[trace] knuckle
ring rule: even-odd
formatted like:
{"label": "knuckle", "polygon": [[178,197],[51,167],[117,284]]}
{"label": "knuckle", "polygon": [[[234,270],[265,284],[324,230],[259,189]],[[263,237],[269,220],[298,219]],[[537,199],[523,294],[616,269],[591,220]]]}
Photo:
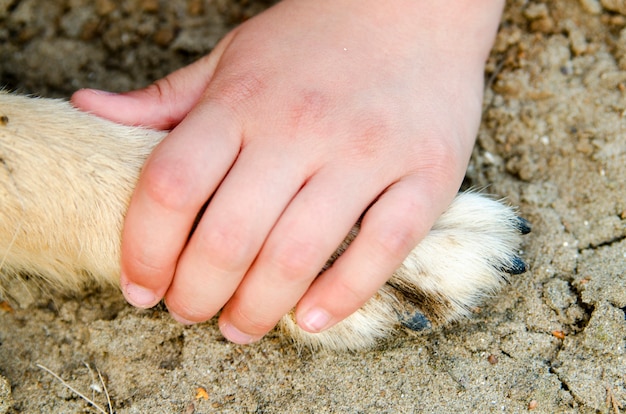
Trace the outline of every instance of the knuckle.
{"label": "knuckle", "polygon": [[446,130],[427,133],[419,148],[420,158],[420,174],[428,175],[438,182],[449,182],[463,176],[468,162],[471,149],[467,150],[463,148],[463,144],[464,140],[455,135],[452,131]]}
{"label": "knuckle", "polygon": [[381,232],[376,239],[375,246],[375,251],[382,256],[383,260],[391,260],[398,261],[398,265],[410,251],[415,247],[417,238],[414,230],[401,226],[398,228]]}
{"label": "knuckle", "polygon": [[316,274],[322,268],[315,268],[322,257],[319,246],[315,244],[312,240],[305,240],[298,238],[285,238],[278,243],[267,253],[269,262],[273,268],[278,270],[277,276],[291,281],[311,278],[311,274]]}
{"label": "knuckle", "polygon": [[257,100],[264,92],[266,88],[266,83],[263,79],[262,72],[247,70],[239,72],[234,72],[223,76],[214,82],[215,86],[213,98],[223,106],[230,109],[236,113],[242,104]]}
{"label": "knuckle", "polygon": [[169,94],[171,92],[175,90],[167,77],[160,79],[149,85],[144,89],[145,93],[158,102],[162,102]]}
{"label": "knuckle", "polygon": [[160,288],[164,280],[169,281],[173,272],[173,264],[166,263],[162,260],[156,260],[153,256],[146,253],[141,253],[133,252],[136,254],[130,255],[124,255],[123,259],[124,263],[123,269],[127,277],[135,283],[150,289]]}
{"label": "knuckle", "polygon": [[[340,277],[336,279],[334,288],[336,297],[342,297],[341,312],[342,314],[347,315],[351,314],[358,309],[375,294],[371,292],[363,285]],[[333,309],[327,309],[332,315],[333,313]]]}
{"label": "knuckle", "polygon": [[392,222],[388,222],[376,229],[375,235],[372,239],[373,247],[373,253],[380,256],[383,261],[397,261],[398,265],[405,257],[416,245],[422,233],[419,223],[420,211],[424,211],[423,207],[418,201],[407,197],[406,201],[398,204],[395,208]]}
{"label": "knuckle", "polygon": [[177,90],[169,76],[156,81],[145,88],[144,93],[150,97],[150,99],[156,103],[157,107],[161,109],[163,119],[161,121],[164,127],[169,128],[176,124],[179,118],[178,111],[175,106],[175,103],[180,101]]}
{"label": "knuckle", "polygon": [[251,252],[250,237],[242,227],[235,224],[230,225],[223,222],[221,223],[212,225],[209,229],[202,229],[196,237],[194,242],[198,251],[210,258],[211,266],[221,271],[230,272],[243,271],[245,267],[249,264],[253,255]]}
{"label": "knuckle", "polygon": [[379,157],[383,149],[388,148],[388,139],[398,132],[398,120],[386,110],[381,109],[361,114],[355,121],[356,129],[352,139],[348,141],[349,158],[356,161],[369,160]]}
{"label": "knuckle", "polygon": [[178,94],[177,89],[170,76],[166,76],[166,77],[159,79],[148,86],[143,91],[161,106],[168,106],[170,102],[176,102],[178,97],[177,96]]}
{"label": "knuckle", "polygon": [[296,131],[302,127],[314,129],[331,111],[335,109],[334,105],[330,96],[318,90],[305,88],[297,94],[295,100],[287,109],[288,119],[292,130]]}
{"label": "knuckle", "polygon": [[168,210],[175,211],[181,211],[187,208],[192,200],[191,183],[195,181],[193,176],[183,166],[173,163],[155,161],[149,164],[142,174],[143,188],[150,199]]}

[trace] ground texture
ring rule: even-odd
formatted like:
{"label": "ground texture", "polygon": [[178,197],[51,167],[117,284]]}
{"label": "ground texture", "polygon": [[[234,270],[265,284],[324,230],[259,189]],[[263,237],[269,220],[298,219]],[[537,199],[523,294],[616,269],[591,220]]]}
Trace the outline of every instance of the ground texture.
{"label": "ground texture", "polygon": [[[24,293],[18,303],[0,302],[0,413],[53,413],[96,412],[94,408],[35,364],[45,365],[107,411],[108,401],[96,371],[101,373],[115,413],[289,412],[464,412],[626,413],[626,3],[622,0],[593,0],[541,2],[509,1],[488,67],[483,119],[467,182],[509,199],[533,225],[533,232],[525,239],[524,254],[531,271],[511,279],[505,290],[468,321],[433,332],[403,335],[373,350],[354,353],[302,352],[273,335],[252,346],[241,347],[224,341],[213,322],[186,328],[174,322],[162,309],[139,311],[128,306],[117,292],[96,292],[80,298],[52,299]],[[208,52],[227,30],[266,7],[269,2],[204,0],[0,0],[0,84],[23,93],[65,97],[80,86],[122,90],[143,86]]]}

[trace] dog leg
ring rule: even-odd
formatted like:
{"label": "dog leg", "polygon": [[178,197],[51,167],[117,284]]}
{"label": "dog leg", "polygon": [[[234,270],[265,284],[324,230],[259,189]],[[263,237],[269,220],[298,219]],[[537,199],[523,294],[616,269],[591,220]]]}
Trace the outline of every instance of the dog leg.
{"label": "dog leg", "polygon": [[[60,291],[77,292],[89,284],[119,285],[120,239],[123,220],[132,192],[145,159],[166,133],[119,125],[76,110],[65,101],[31,98],[0,92],[0,196],[2,200],[0,215],[0,278],[10,293],[10,281],[20,275],[34,276]],[[498,202],[475,193],[459,194],[426,237],[413,251],[385,286],[357,312],[327,331],[317,334],[307,333],[298,327],[292,315],[285,316],[280,323],[281,330],[298,343],[315,348],[356,349],[370,346],[402,327],[418,330],[443,324],[463,317],[486,296],[496,292],[508,273],[522,273],[526,268],[517,255],[523,233],[529,231],[528,223],[516,216],[514,210]],[[359,230],[357,225],[335,255],[339,255]]]}
{"label": "dog leg", "polygon": [[78,111],[65,102],[57,100],[30,98],[0,92],[0,196],[3,202],[0,217],[0,270],[5,274],[24,274],[36,275],[61,291],[78,291],[87,283],[118,284],[120,252],[120,238],[124,214],[141,167],[152,149],[166,134],[145,129],[125,127]]}

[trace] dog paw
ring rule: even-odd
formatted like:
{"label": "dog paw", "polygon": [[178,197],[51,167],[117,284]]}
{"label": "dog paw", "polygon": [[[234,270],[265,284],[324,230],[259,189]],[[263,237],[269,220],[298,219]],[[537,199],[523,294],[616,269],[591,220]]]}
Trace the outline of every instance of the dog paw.
{"label": "dog paw", "polygon": [[[44,99],[33,99],[0,92],[0,195],[3,201],[0,217],[0,287],[15,284],[15,275],[31,275],[62,292],[77,292],[92,282],[98,285],[117,285],[119,276],[120,236],[124,215],[141,167],[152,150],[166,133],[118,125],[75,110],[66,102]],[[522,234],[530,232],[529,223],[518,217],[514,210],[496,201],[472,192],[460,194],[427,235],[378,293],[353,315],[325,332],[314,334],[300,330],[291,314],[281,320],[282,330],[298,343],[314,348],[355,349],[368,347],[402,327],[418,331],[438,326],[468,316],[484,297],[495,293],[509,274],[520,274],[527,268],[519,255]],[[357,226],[329,263],[329,267],[359,230]]]}
{"label": "dog paw", "polygon": [[417,331],[439,326],[469,316],[484,298],[495,294],[509,275],[521,274],[526,271],[526,265],[519,254],[522,236],[530,231],[530,224],[511,208],[499,202],[476,193],[459,193],[451,205],[437,221],[427,236],[410,254],[401,266],[375,296],[353,315],[325,332],[313,334],[300,330],[292,317],[283,318],[281,328],[298,341],[314,348],[321,347],[337,349],[357,349],[374,345],[378,339],[388,336],[395,330],[402,327]]}

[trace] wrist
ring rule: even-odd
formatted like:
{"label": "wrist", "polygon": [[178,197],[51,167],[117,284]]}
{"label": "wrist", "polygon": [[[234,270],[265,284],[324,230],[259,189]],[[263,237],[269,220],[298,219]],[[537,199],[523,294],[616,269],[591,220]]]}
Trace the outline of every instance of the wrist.
{"label": "wrist", "polygon": [[[482,61],[486,60],[493,45],[504,6],[504,0],[395,0],[391,3],[378,0],[355,0],[351,6],[367,19],[371,19],[370,24],[376,27],[390,27],[398,32],[407,33],[412,33],[416,43],[421,48],[428,46],[435,48],[442,52],[448,51],[456,55],[460,54],[480,56]],[[333,4],[338,4],[333,0]]]}

